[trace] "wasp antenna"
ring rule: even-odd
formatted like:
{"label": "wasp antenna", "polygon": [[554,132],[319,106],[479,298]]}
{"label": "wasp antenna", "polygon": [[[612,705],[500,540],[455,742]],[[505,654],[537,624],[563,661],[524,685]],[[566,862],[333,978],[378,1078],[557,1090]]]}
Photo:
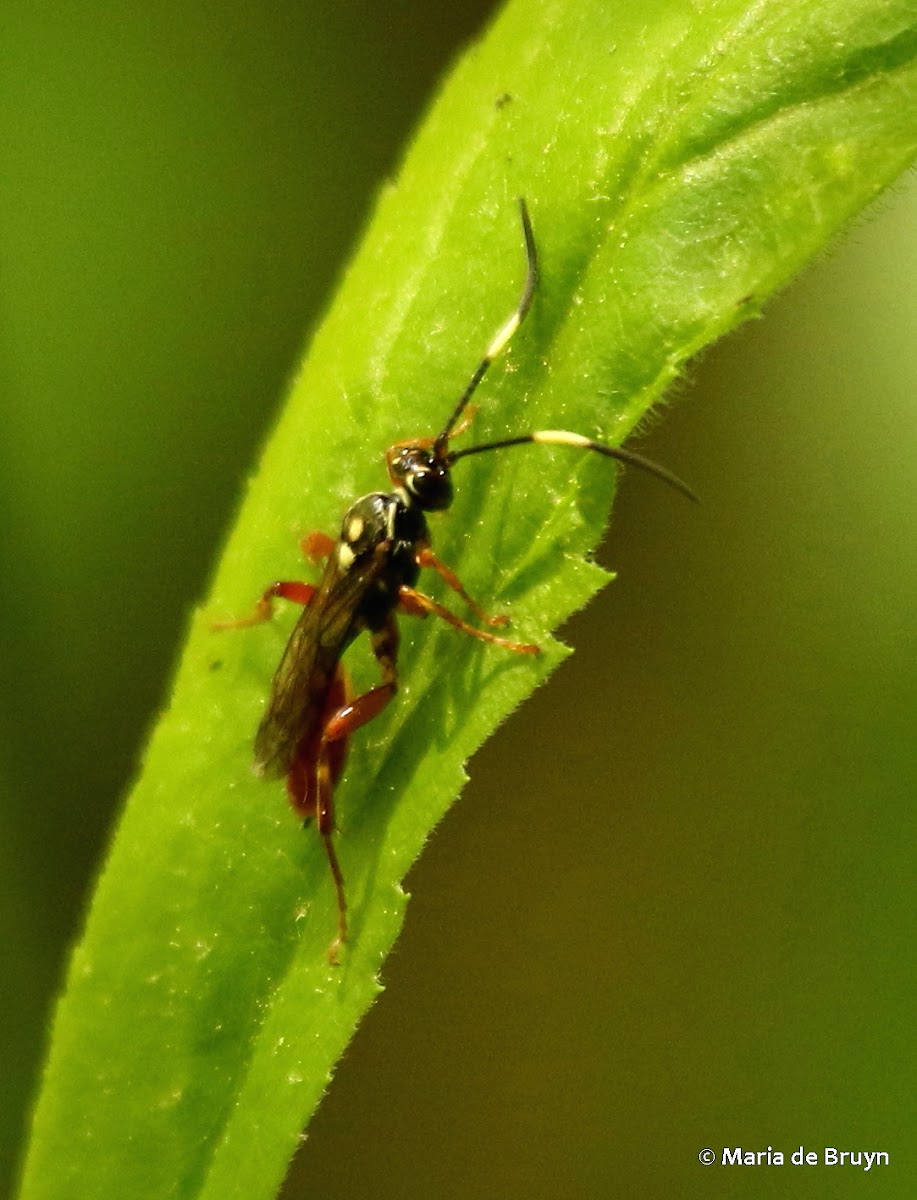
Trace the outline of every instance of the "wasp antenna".
{"label": "wasp antenna", "polygon": [[524,237],[527,262],[527,275],[520,301],[512,314],[493,339],[460,398],[443,430],[434,441],[434,454],[442,454],[450,435],[491,364],[507,345],[529,312],[538,282],[539,272],[537,250],[526,200],[520,196],[519,203]]}
{"label": "wasp antenna", "polygon": [[688,485],[668,469],[637,453],[618,447],[607,445],[573,432],[561,430],[543,430],[449,452],[448,459],[450,465],[459,459],[471,455],[514,446],[527,444],[564,445],[579,449],[590,450],[628,465],[633,466],[652,474],[694,502],[699,502],[699,498]]}

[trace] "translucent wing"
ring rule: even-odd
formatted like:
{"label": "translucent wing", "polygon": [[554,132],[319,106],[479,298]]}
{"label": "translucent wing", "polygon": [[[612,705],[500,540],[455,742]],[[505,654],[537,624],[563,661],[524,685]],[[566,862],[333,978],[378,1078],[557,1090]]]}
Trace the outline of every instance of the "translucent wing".
{"label": "translucent wing", "polygon": [[274,677],[267,708],[255,738],[255,770],[266,777],[279,778],[287,774],[295,757],[298,745],[319,719],[341,655],[363,627],[358,615],[359,603],[384,566],[384,555],[373,554],[343,570],[334,555],[330,558],[318,589],[309,605],[305,607],[291,634]]}

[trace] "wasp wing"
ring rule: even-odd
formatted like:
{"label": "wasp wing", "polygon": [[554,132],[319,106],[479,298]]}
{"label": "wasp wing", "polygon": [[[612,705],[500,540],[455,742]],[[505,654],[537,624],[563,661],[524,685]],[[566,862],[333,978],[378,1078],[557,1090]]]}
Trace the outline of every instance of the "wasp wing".
{"label": "wasp wing", "polygon": [[372,553],[363,562],[357,561],[343,570],[334,554],[329,560],[320,584],[309,605],[305,607],[291,633],[273,680],[268,705],[257,732],[254,745],[256,772],[270,778],[279,778],[287,774],[295,758],[299,744],[319,719],[342,654],[363,627],[357,615],[360,601],[377,577],[384,563],[384,556]]}

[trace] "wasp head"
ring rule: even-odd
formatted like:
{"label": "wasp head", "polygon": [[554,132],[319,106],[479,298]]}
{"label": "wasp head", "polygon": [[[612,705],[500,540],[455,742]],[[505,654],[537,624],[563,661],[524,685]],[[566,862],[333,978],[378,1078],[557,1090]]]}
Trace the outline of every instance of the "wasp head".
{"label": "wasp head", "polygon": [[432,440],[397,444],[387,451],[386,458],[389,475],[394,487],[403,490],[420,509],[426,511],[440,511],[449,507],[453,497],[449,458]]}

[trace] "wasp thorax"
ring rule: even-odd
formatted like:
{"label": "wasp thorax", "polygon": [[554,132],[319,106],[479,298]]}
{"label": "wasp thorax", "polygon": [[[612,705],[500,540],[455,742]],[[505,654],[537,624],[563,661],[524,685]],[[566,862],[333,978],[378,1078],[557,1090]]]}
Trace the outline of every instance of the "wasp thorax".
{"label": "wasp thorax", "polygon": [[419,507],[426,511],[436,511],[448,508],[452,502],[453,490],[450,472],[447,463],[431,449],[418,445],[408,445],[393,448],[388,455],[388,467],[390,476],[396,487],[402,488]]}

